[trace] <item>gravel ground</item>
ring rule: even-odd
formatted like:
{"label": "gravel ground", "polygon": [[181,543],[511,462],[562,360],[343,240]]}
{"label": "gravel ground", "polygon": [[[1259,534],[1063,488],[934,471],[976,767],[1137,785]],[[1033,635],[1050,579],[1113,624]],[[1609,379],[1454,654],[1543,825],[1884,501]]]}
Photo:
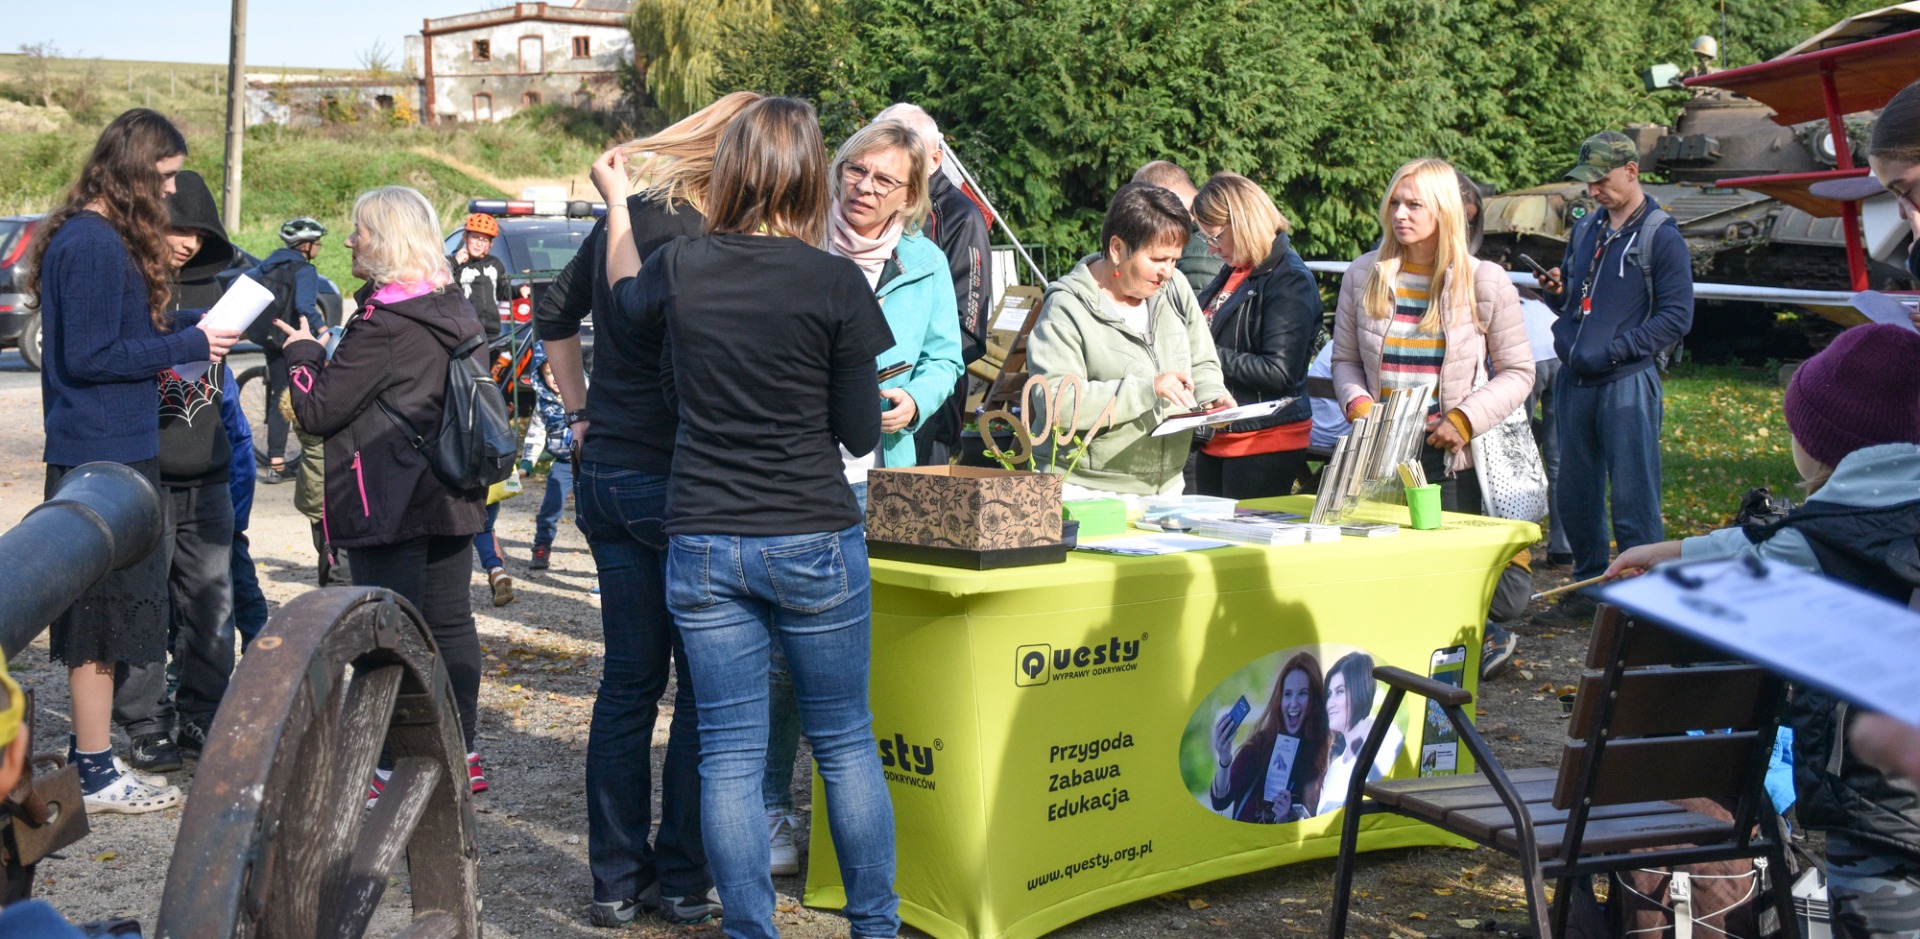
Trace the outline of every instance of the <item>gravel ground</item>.
{"label": "gravel ground", "polygon": [[[477,570],[472,595],[487,667],[481,693],[481,748],[493,790],[477,798],[485,929],[492,936],[603,936],[584,917],[590,894],[581,793],[588,718],[599,672],[600,632],[592,563],[578,530],[563,523],[548,572],[527,572],[538,486],[504,505],[498,528],[516,584],[516,602],[496,609]],[[1351,935],[1411,938],[1517,931],[1525,920],[1514,864],[1491,852],[1417,848],[1371,855],[1360,865]],[[1104,912],[1055,933],[1076,939],[1158,936],[1194,928],[1198,935],[1245,937],[1323,933],[1334,864],[1320,860],[1216,882]],[[41,865],[36,893],[77,922],[122,915],[152,925],[156,916],[180,810],[96,818],[91,836]],[[1589,631],[1530,617],[1516,626],[1522,642],[1515,668],[1482,688],[1480,725],[1508,767],[1556,764],[1565,726],[1552,687],[1573,682]],[[0,412],[15,414],[0,455],[0,520],[17,520],[40,501],[44,477],[38,383],[10,350],[0,357]],[[316,570],[305,520],[292,507],[293,485],[259,487],[250,533],[263,589],[275,607],[312,587]],[[44,638],[13,662],[14,676],[39,692],[42,716],[36,751],[64,750],[67,720],[65,678],[47,661]],[[802,877],[778,878],[782,934],[803,939],[847,936],[844,919],[798,905]],[[642,923],[619,933],[628,936],[719,935],[716,925],[679,928]],[[380,926],[397,927],[406,910],[404,886],[389,892]],[[656,767],[663,753],[670,692],[654,737]],[[796,804],[804,817],[811,802],[804,773],[797,773]],[[1537,578],[1540,589],[1566,579],[1543,571]],[[191,789],[193,765],[173,780]]]}

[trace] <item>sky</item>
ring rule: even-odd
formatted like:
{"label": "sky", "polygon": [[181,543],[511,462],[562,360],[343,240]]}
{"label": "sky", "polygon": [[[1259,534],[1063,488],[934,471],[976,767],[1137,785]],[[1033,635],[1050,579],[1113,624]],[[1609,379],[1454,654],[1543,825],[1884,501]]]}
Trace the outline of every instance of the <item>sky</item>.
{"label": "sky", "polygon": [[[230,0],[180,0],[160,4],[147,0],[87,0],[67,3],[20,0],[0,15],[0,51],[14,52],[19,45],[51,41],[63,56],[196,63],[226,63],[231,10]],[[394,68],[402,66],[404,36],[419,32],[423,20],[512,5],[508,0],[250,0],[247,11],[247,63],[249,68],[358,68],[361,55],[378,39],[389,53]]]}

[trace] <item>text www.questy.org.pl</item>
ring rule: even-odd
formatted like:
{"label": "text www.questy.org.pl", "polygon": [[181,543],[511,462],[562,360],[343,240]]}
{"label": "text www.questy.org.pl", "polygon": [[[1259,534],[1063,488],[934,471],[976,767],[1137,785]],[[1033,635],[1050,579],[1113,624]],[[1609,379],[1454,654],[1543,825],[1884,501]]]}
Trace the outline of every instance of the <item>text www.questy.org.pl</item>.
{"label": "text www.questy.org.pl", "polygon": [[1134,861],[1151,853],[1153,849],[1153,840],[1149,840],[1136,844],[1130,844],[1113,852],[1099,852],[1081,861],[1061,867],[1027,881],[1027,889],[1031,891],[1063,879],[1070,879],[1083,872],[1098,869],[1104,869],[1115,863]]}

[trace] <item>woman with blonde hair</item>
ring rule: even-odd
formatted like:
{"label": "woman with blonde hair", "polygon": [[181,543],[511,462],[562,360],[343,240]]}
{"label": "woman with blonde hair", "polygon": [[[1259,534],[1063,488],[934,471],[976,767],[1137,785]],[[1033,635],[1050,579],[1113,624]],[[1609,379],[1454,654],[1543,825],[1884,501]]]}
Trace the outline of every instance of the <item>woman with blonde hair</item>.
{"label": "woman with blonde hair", "polygon": [[[840,451],[864,456],[881,443],[881,396],[874,362],[897,342],[859,266],[824,252],[829,216],[828,164],[812,107],[796,99],[768,98],[753,104],[728,128],[717,148],[704,236],[668,243],[641,265],[631,254],[608,250],[615,303],[601,323],[619,328],[626,342],[647,334],[670,349],[669,366],[660,377],[667,408],[679,417],[666,493],[666,599],[685,646],[698,706],[702,829],[729,936],[774,939],[774,893],[763,812],[771,645],[780,645],[793,678],[800,717],[822,777],[853,937],[894,937],[898,932],[892,811],[874,740],[868,697],[871,603],[866,547],[857,502],[844,474]],[[617,149],[595,162],[594,181],[611,206],[622,204],[627,178]],[[624,209],[609,214],[609,243],[628,237]]]}
{"label": "woman with blonde hair", "polygon": [[482,329],[458,287],[450,289],[451,273],[441,249],[437,214],[424,196],[408,187],[390,186],[361,194],[355,202],[346,246],[352,254],[352,274],[366,280],[371,292],[330,359],[303,319],[297,329],[284,323],[293,409],[303,430],[325,438],[324,514],[331,543],[347,552],[354,585],[390,588],[417,608],[439,648],[455,697],[472,780],[483,779],[476,744],[480,651],[470,604],[468,560],[472,536],[483,527],[486,487],[454,491],[439,479],[400,422],[416,428],[437,428],[445,406],[446,360],[463,348],[480,358],[487,353]]}
{"label": "woman with blonde hair", "polygon": [[[659,331],[639,329],[615,309],[606,274],[610,257],[634,267],[673,239],[703,235],[716,148],[726,128],[761,95],[737,91],[648,138],[619,146],[630,181],[541,300],[534,316],[573,434],[577,520],[600,574],[605,663],[590,722],[585,775],[593,923],[617,928],[643,910],[673,922],[697,921],[718,913],[699,830],[699,750],[694,683],[663,592],[666,545],[661,529],[678,419],[661,394]],[[659,828],[649,847],[655,785],[649,760],[658,708],[671,676],[677,679],[665,761],[658,783]],[[582,367],[580,324],[598,311],[592,394]],[[610,221],[622,221],[620,237],[609,238]]]}
{"label": "woman with blonde hair", "polygon": [[1294,481],[1304,470],[1313,421],[1305,381],[1324,310],[1316,282],[1302,259],[1289,246],[1290,225],[1263,189],[1246,177],[1222,171],[1208,180],[1193,199],[1193,215],[1210,251],[1227,264],[1197,298],[1213,338],[1228,391],[1239,404],[1292,399],[1271,415],[1238,422],[1210,432],[1199,445],[1195,468],[1196,490],[1201,494],[1243,499],[1291,494]]}
{"label": "woman with blonde hair", "polygon": [[[1516,290],[1501,267],[1472,256],[1457,173],[1447,162],[1429,157],[1408,163],[1396,172],[1381,204],[1380,220],[1384,233],[1380,248],[1356,258],[1342,279],[1335,317],[1332,364],[1335,393],[1351,420],[1366,415],[1385,391],[1433,386],[1437,393],[1427,419],[1428,434],[1420,456],[1429,480],[1440,482],[1443,509],[1479,514],[1482,502],[1468,441],[1498,424],[1525,400],[1532,387],[1534,366]],[[1477,388],[1477,380],[1488,371],[1492,376]]]}

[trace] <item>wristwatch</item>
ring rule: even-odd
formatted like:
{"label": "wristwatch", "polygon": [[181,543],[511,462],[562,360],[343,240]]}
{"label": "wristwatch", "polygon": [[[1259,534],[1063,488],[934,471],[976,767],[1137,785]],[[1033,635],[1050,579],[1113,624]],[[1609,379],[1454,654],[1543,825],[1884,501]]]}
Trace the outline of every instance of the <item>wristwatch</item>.
{"label": "wristwatch", "polygon": [[583,409],[565,411],[563,418],[566,425],[570,427],[573,423],[579,423],[588,420],[587,412]]}

